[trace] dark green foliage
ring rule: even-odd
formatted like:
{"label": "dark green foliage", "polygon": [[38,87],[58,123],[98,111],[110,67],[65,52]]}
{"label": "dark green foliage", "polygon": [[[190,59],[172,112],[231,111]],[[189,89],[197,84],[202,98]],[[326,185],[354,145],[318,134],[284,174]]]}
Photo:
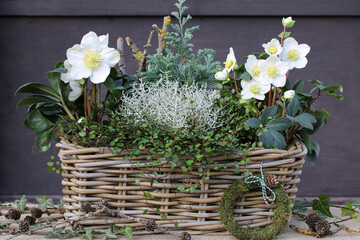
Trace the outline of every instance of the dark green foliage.
{"label": "dark green foliage", "polygon": [[259,187],[258,183],[250,184],[244,183],[244,179],[240,179],[231,185],[225,192],[221,200],[219,207],[220,218],[220,222],[224,224],[227,230],[234,236],[238,239],[257,240],[267,240],[274,239],[275,237],[283,232],[288,222],[290,215],[290,202],[288,198],[287,194],[284,189],[281,185],[273,189],[276,195],[276,201],[275,199],[276,208],[274,211],[273,224],[269,225],[264,228],[256,227],[258,228],[242,228],[237,222],[234,218],[234,205],[238,199],[248,192]]}

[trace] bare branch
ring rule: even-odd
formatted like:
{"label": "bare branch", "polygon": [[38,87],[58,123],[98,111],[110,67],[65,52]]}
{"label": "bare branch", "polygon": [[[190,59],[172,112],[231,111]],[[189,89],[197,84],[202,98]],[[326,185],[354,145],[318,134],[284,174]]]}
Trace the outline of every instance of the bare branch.
{"label": "bare branch", "polygon": [[119,37],[117,41],[117,50],[119,51],[120,55],[119,66],[119,70],[123,73],[121,74],[126,74],[125,65],[124,51],[124,47],[123,38]]}
{"label": "bare branch", "polygon": [[164,49],[166,44],[165,43],[165,37],[169,29],[169,26],[171,22],[171,17],[169,16],[165,16],[164,19],[163,24],[163,28],[161,29],[155,24],[152,25],[152,26],[156,31],[158,34],[158,43],[157,54],[160,55],[161,55]]}
{"label": "bare branch", "polygon": [[154,30],[152,30],[149,35],[148,40],[146,45],[144,45],[144,50],[142,59],[141,59],[139,67],[138,72],[142,72],[146,71],[146,57],[148,53],[148,49],[152,46],[151,44],[151,40],[153,36]]}
{"label": "bare branch", "polygon": [[129,47],[133,54],[133,58],[137,61],[139,65],[143,55],[142,51],[137,46],[130,38],[131,37],[126,37],[126,39],[125,39],[127,43],[128,47]]}

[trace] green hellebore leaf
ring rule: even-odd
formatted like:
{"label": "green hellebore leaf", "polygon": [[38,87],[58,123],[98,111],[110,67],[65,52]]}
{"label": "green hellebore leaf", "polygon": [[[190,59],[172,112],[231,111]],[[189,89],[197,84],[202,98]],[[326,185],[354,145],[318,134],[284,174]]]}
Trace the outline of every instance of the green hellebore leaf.
{"label": "green hellebore leaf", "polygon": [[51,130],[45,130],[47,131],[37,132],[36,141],[35,139],[36,147],[40,152],[45,152],[50,148],[52,140]]}
{"label": "green hellebore leaf", "polygon": [[282,32],[278,34],[278,37],[281,38],[283,37],[284,34],[284,38],[284,39],[290,36],[291,34],[291,32],[285,32],[285,36],[284,33]]}
{"label": "green hellebore leaf", "polygon": [[299,110],[300,104],[299,99],[295,96],[291,101],[289,105],[288,106],[288,114],[291,116],[295,116],[296,114]]}
{"label": "green hellebore leaf", "polygon": [[262,112],[261,117],[261,122],[262,124],[266,124],[268,122],[268,118],[269,118],[273,117],[276,113],[277,106],[276,108],[275,104],[274,106],[272,106],[268,108],[267,108]]}
{"label": "green hellebore leaf", "polygon": [[60,99],[60,97],[58,93],[52,88],[49,86],[45,85],[41,83],[32,82],[30,83],[25,84],[18,89],[17,90],[15,93],[15,95],[21,94],[22,93],[39,94],[44,95],[48,95],[53,97],[57,99]]}
{"label": "green hellebore leaf", "polygon": [[303,113],[295,117],[296,120],[302,127],[307,128],[311,130],[313,130],[313,125],[311,124],[316,122],[316,121],[315,117],[308,113]]}
{"label": "green hellebore leaf", "polygon": [[50,128],[53,124],[40,113],[40,111],[36,110],[32,110],[29,114],[27,119],[28,119],[27,123],[29,127],[35,131],[40,132],[44,131]]}
{"label": "green hellebore leaf", "polygon": [[276,118],[270,121],[267,125],[268,128],[277,131],[282,131],[286,130],[290,127],[292,126],[292,121],[289,119],[285,117],[279,117],[281,118]]}
{"label": "green hellebore leaf", "polygon": [[245,124],[250,127],[256,128],[260,128],[259,127],[261,123],[261,121],[257,118],[249,118],[251,119],[247,120]]}

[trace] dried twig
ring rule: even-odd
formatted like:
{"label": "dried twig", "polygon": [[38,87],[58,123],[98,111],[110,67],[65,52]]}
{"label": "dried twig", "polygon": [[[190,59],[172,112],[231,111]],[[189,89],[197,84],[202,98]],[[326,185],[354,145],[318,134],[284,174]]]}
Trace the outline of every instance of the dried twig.
{"label": "dried twig", "polygon": [[[129,220],[133,221],[146,225],[147,223],[147,221],[140,218],[129,216],[123,213],[123,211],[119,210],[112,210],[105,206],[100,202],[97,204],[99,208],[96,212],[92,213],[92,215],[99,215],[106,214],[110,215],[114,217],[121,218],[125,218]],[[155,224],[154,227],[159,231],[163,233],[168,234],[181,238],[182,235],[180,234],[175,233],[164,227],[158,224]]]}
{"label": "dried twig", "polygon": [[165,16],[164,19],[163,24],[163,28],[161,29],[155,24],[152,25],[153,28],[157,31],[158,35],[158,43],[157,54],[160,55],[161,55],[165,47],[165,37],[169,29],[169,26],[171,22],[171,17],[169,16]]}
{"label": "dried twig", "polygon": [[139,47],[134,43],[130,37],[126,37],[126,39],[125,39],[127,44],[131,51],[132,51],[133,55],[132,55],[134,59],[139,63],[137,64],[140,64],[140,60],[142,59],[143,54]]}
{"label": "dried twig", "polygon": [[123,38],[119,37],[117,41],[117,50],[119,51],[120,55],[119,66],[119,70],[123,73],[121,74],[126,74],[125,66],[124,49],[124,45],[123,40],[124,42]]}
{"label": "dried twig", "polygon": [[149,35],[148,40],[146,45],[144,45],[144,49],[142,58],[140,62],[138,72],[142,72],[146,71],[146,57],[148,53],[148,49],[152,46],[151,44],[151,40],[153,36],[154,30],[152,30]]}

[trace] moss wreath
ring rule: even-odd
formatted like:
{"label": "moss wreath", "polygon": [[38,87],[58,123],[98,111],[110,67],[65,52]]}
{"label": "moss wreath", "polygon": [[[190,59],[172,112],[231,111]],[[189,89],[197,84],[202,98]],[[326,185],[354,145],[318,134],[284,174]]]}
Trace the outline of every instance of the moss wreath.
{"label": "moss wreath", "polygon": [[240,179],[231,185],[225,192],[221,200],[219,207],[220,218],[220,222],[225,225],[226,229],[235,237],[242,240],[267,240],[274,239],[275,237],[283,232],[288,222],[290,215],[290,202],[286,192],[285,193],[284,187],[280,185],[272,189],[276,195],[275,204],[276,202],[276,208],[274,211],[273,224],[269,225],[264,228],[256,227],[258,228],[244,228],[240,226],[234,218],[234,205],[239,197],[241,197],[246,193],[253,189],[258,188],[261,186],[257,183],[250,184],[244,183],[244,179]]}

